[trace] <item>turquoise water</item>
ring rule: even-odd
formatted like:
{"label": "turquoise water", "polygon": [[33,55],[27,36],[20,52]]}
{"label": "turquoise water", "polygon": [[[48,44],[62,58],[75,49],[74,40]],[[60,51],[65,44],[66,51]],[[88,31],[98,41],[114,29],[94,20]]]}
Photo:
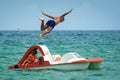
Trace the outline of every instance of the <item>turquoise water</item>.
{"label": "turquoise water", "polygon": [[[39,40],[39,31],[19,31],[21,32],[13,31],[0,31],[0,80],[119,80],[120,78],[120,35],[120,31],[54,31],[44,37],[42,41]],[[104,58],[104,62],[101,65],[101,69],[99,70],[93,70],[73,71],[68,71],[48,70],[29,71],[25,70],[8,70],[8,66],[11,65],[16,64],[20,59],[29,47],[33,45],[38,45],[40,44],[43,43],[48,46],[49,49],[52,54],[60,54],[62,55],[67,52],[76,52],[80,54],[82,56],[87,58],[96,57],[102,57]]]}

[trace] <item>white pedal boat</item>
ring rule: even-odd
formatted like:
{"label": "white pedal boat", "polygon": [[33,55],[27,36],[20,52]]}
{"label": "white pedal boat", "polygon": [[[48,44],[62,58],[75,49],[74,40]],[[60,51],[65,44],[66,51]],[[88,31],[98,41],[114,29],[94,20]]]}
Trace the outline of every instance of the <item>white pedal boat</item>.
{"label": "white pedal boat", "polygon": [[[38,45],[40,46],[34,46],[30,47],[21,59],[16,65],[9,66],[9,69],[12,69],[10,70],[15,69],[42,69],[40,70],[45,69],[51,69],[66,70],[78,70],[93,69],[100,69],[100,64],[103,60],[103,58],[91,58],[87,59],[82,57],[78,54],[73,52],[64,54],[61,58],[60,54],[52,55],[47,47],[48,46],[42,45]],[[41,53],[41,55],[36,57],[38,57],[33,63],[25,65],[24,63],[27,58],[30,54],[30,52],[34,49],[36,49],[40,51],[39,53]]]}

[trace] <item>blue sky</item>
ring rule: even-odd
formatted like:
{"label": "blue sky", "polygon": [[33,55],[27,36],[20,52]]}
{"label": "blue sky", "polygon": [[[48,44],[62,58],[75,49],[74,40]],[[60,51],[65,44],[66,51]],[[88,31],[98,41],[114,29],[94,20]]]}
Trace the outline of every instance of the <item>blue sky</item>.
{"label": "blue sky", "polygon": [[68,15],[65,17],[65,21],[57,25],[54,29],[55,30],[120,30],[120,0],[0,0],[0,30],[15,30],[18,28],[22,29],[23,30],[39,30],[40,25],[40,21],[37,19],[41,17],[45,18],[46,21],[50,19],[48,18],[43,15],[42,15],[40,11],[42,10],[45,12],[54,16],[58,16],[72,8],[73,9],[72,13]]}

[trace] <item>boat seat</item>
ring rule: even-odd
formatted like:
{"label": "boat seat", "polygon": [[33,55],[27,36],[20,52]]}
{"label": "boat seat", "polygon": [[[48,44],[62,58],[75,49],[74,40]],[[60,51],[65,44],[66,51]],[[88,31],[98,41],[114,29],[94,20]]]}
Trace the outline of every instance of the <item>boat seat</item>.
{"label": "boat seat", "polygon": [[60,63],[67,63],[72,62],[78,60],[85,60],[85,58],[82,58],[79,54],[72,52],[71,53],[67,53],[62,56]]}
{"label": "boat seat", "polygon": [[41,47],[43,51],[45,56],[43,56],[44,60],[45,61],[49,61],[50,63],[50,64],[54,63],[54,61],[53,57],[50,52],[48,48],[46,47],[48,46],[42,45],[39,46]]}

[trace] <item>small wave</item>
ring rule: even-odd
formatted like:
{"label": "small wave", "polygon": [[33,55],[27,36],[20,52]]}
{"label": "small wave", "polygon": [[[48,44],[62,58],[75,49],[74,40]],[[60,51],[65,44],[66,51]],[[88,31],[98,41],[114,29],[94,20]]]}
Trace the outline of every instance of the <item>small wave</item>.
{"label": "small wave", "polygon": [[0,37],[2,34],[3,33],[0,33]]}
{"label": "small wave", "polygon": [[83,35],[83,33],[77,33],[78,36]]}

